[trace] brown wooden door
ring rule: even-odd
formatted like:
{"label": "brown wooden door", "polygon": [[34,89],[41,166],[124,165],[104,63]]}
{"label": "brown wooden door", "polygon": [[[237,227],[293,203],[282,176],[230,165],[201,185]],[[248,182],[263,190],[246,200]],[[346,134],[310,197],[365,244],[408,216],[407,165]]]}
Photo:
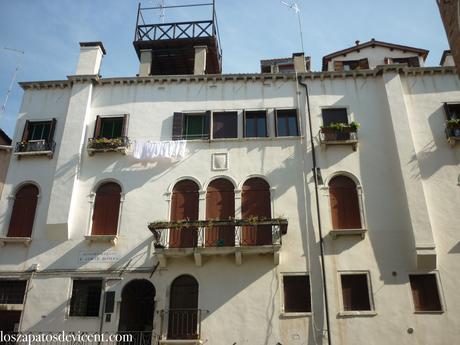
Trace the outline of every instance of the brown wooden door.
{"label": "brown wooden door", "polygon": [[110,182],[102,185],[97,189],[94,206],[92,229],[92,235],[116,235],[117,233],[120,206],[121,192],[121,188],[118,184]]}
{"label": "brown wooden door", "polygon": [[[186,220],[198,220],[199,214],[199,194],[198,192],[199,188],[195,182],[188,180],[178,182],[174,187],[171,202],[171,221]],[[170,230],[169,247],[176,248],[192,248],[197,246],[197,228],[189,228],[173,229]]]}
{"label": "brown wooden door", "polygon": [[[209,220],[228,220],[235,217],[235,198],[234,187],[232,183],[225,179],[217,179],[212,181],[208,187],[206,197],[206,218]],[[234,246],[235,242],[235,226],[214,226],[206,228],[206,238],[205,242],[206,246]]]}
{"label": "brown wooden door", "polygon": [[[249,219],[254,217],[271,219],[271,211],[270,190],[267,182],[260,178],[251,178],[244,183],[242,193],[242,219]],[[242,245],[268,245],[272,244],[272,226],[268,225],[261,225],[257,226],[244,226],[242,230]]]}
{"label": "brown wooden door", "polygon": [[24,186],[16,193],[10,222],[8,232],[8,237],[31,237],[35,216],[39,191],[37,187],[29,184]]}
{"label": "brown wooden door", "polygon": [[198,303],[198,282],[192,276],[184,275],[175,279],[171,285],[170,302],[170,307],[168,321],[168,339],[197,339],[198,337]]}
{"label": "brown wooden door", "polygon": [[350,178],[343,176],[337,176],[332,179],[329,184],[330,203],[331,205],[333,229],[361,229],[361,224],[359,203],[357,191],[355,183]]}

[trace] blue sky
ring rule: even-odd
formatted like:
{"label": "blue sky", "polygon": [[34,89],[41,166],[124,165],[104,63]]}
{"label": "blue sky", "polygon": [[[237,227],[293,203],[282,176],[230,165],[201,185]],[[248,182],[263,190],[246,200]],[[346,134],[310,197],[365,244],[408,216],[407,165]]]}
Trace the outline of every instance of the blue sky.
{"label": "blue sky", "polygon": [[[18,81],[63,79],[74,73],[78,57],[80,41],[102,41],[107,51],[101,73],[104,77],[133,76],[138,72],[138,60],[132,45],[138,0],[0,0],[0,103],[3,104],[8,87],[18,62],[20,67]],[[373,38],[384,41],[431,50],[426,65],[438,65],[443,50],[449,48],[435,0],[388,0],[384,2],[372,0],[320,0],[296,0],[301,11],[305,50],[312,58],[312,70],[320,70],[322,56],[353,45],[356,40],[363,42]],[[223,73],[259,72],[259,59],[291,56],[301,50],[297,18],[294,12],[281,4],[279,0],[216,0],[217,13],[223,52]],[[23,92],[16,83],[9,99],[6,110],[0,117],[0,128],[12,135]],[[166,21],[184,18],[195,13],[166,10]],[[190,3],[194,0],[166,0],[167,5]],[[3,49],[4,46],[25,51],[24,55]],[[151,6],[158,1],[143,0],[143,6]]]}

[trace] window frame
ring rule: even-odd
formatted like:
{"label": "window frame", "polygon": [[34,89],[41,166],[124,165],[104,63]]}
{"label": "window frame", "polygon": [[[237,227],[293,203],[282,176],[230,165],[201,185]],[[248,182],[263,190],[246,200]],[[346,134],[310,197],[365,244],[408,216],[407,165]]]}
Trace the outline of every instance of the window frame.
{"label": "window frame", "polygon": [[123,120],[122,128],[122,132],[120,137],[116,137],[108,138],[109,139],[114,139],[128,136],[129,115],[130,114],[127,113],[123,114],[119,114],[101,115],[97,115],[96,118],[94,126],[93,134],[92,139],[102,138],[100,135],[102,127],[102,122],[105,120],[111,119],[122,118]]}
{"label": "window frame", "polygon": [[[47,143],[54,141],[55,132],[57,123],[57,119],[55,118],[44,118],[42,119],[27,119],[24,124],[23,128],[23,132],[21,137],[21,141],[25,142],[34,141],[38,141],[43,140]],[[50,127],[49,133],[48,135],[48,139],[37,139],[31,140],[30,137],[30,126],[34,124],[41,124],[39,123],[44,123],[42,124],[48,123]]]}
{"label": "window frame", "polygon": [[[281,316],[292,317],[299,317],[310,316],[313,314],[313,310],[311,282],[311,274],[308,272],[281,272],[280,275],[281,279],[280,280],[280,296]],[[310,312],[290,312],[285,310],[285,301],[284,284],[284,280],[285,276],[304,276],[308,277],[309,281],[308,287],[310,291]]]}
{"label": "window frame", "polygon": [[[254,140],[268,138],[270,137],[269,124],[268,109],[266,108],[264,109],[245,109],[243,112],[243,138],[246,139],[252,139]],[[247,114],[250,113],[261,113],[264,112],[265,114],[265,136],[248,136],[247,133]],[[256,132],[258,132],[257,128],[258,128],[256,125]]]}
{"label": "window frame", "polygon": [[[274,110],[275,130],[275,137],[280,138],[286,138],[297,137],[301,136],[300,131],[301,133],[299,126],[300,123],[299,118],[299,112],[298,108],[275,108]],[[293,134],[283,135],[279,135],[278,129],[279,130],[278,112],[284,112],[282,111],[288,112],[286,111],[291,111],[295,112],[296,128],[296,134],[292,135]],[[289,130],[289,125],[288,127],[288,132]]]}
{"label": "window frame", "polygon": [[[445,300],[439,274],[439,271],[435,271],[423,272],[408,272],[408,286],[409,298],[413,312],[413,314],[442,314],[446,311],[446,307]],[[438,293],[441,310],[431,311],[420,311],[416,310],[415,304],[413,296],[410,278],[411,275],[434,275],[436,282],[436,286]]]}
{"label": "window frame", "polygon": [[[96,277],[71,277],[71,283],[69,287],[69,296],[67,304],[67,311],[66,315],[68,319],[72,318],[73,319],[98,319],[101,317],[101,313],[103,306],[103,301],[102,299],[105,292],[105,288],[104,279]],[[72,311],[71,306],[72,302],[73,292],[75,281],[95,281],[99,279],[101,286],[99,297],[99,302],[98,315],[96,316],[72,315],[71,314]]]}
{"label": "window frame", "polygon": [[[355,316],[357,317],[362,316],[373,316],[377,315],[373,293],[372,282],[370,277],[371,273],[369,270],[341,270],[337,271],[338,277],[339,299],[339,309],[338,316]],[[344,307],[343,298],[342,275],[366,275],[368,298],[369,302],[370,310],[345,310]]]}

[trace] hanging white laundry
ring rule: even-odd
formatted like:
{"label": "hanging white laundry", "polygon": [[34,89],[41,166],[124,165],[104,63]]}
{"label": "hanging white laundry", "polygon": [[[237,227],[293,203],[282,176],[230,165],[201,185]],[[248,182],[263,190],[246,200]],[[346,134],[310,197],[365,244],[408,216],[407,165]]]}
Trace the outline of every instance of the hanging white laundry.
{"label": "hanging white laundry", "polygon": [[185,158],[186,150],[186,140],[170,141],[151,141],[137,140],[134,142],[132,154],[134,158],[141,160],[150,160],[158,158],[164,158],[175,159],[179,160]]}

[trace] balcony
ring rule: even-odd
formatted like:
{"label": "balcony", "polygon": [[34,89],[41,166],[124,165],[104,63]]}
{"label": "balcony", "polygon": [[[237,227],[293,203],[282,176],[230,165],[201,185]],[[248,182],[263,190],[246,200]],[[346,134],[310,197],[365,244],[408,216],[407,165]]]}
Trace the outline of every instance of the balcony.
{"label": "balcony", "polygon": [[53,140],[31,140],[27,141],[21,141],[16,143],[15,149],[14,153],[19,159],[24,156],[47,156],[51,159],[53,156],[56,144]]}
{"label": "balcony", "polygon": [[353,128],[350,124],[349,126],[342,126],[337,128],[333,126],[327,127],[323,127],[320,129],[319,136],[320,144],[325,147],[329,145],[348,145],[352,146],[353,151],[356,151],[358,142],[357,128]]}
{"label": "balcony", "polygon": [[274,264],[279,265],[279,253],[282,243],[282,235],[287,234],[288,219],[255,219],[212,220],[157,222],[149,224],[149,229],[154,236],[155,244],[155,252],[160,262],[160,267],[166,267],[168,258],[192,256],[197,266],[202,266],[202,256],[223,255],[234,255],[236,264],[241,265],[243,255],[270,254],[274,256]]}
{"label": "balcony", "polygon": [[161,338],[158,344],[178,344],[189,345],[202,344],[201,335],[201,323],[202,315],[204,311],[199,309],[171,309],[167,310],[159,310],[160,317],[161,331],[160,330]]}
{"label": "balcony", "polygon": [[88,138],[87,152],[91,157],[94,153],[101,152],[119,152],[125,155],[127,152],[130,143],[128,137],[124,136],[123,137],[111,138],[98,137],[98,138]]}
{"label": "balcony", "polygon": [[457,141],[460,141],[460,120],[458,119],[451,119],[447,121],[447,122],[445,131],[447,140],[449,144],[453,147],[455,146]]}

